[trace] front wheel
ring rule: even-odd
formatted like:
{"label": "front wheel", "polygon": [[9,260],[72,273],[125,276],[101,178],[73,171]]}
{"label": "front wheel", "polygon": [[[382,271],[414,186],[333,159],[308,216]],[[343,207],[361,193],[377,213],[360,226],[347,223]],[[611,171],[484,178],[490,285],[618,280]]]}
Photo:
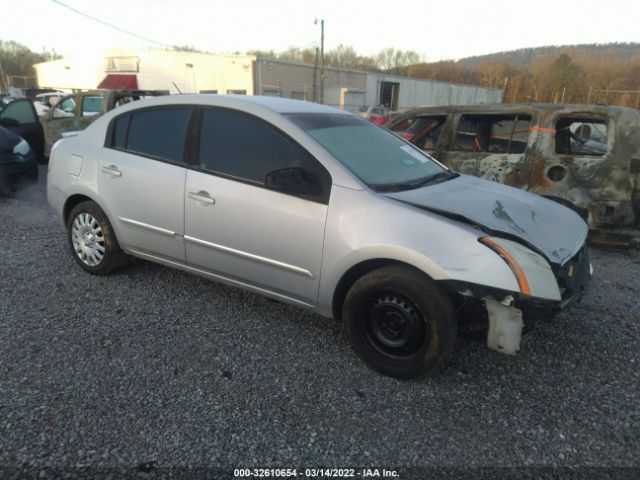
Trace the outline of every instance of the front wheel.
{"label": "front wheel", "polygon": [[94,201],[86,201],[80,203],[73,208],[69,216],[67,225],[68,239],[73,256],[77,263],[87,272],[97,275],[105,275],[126,263],[126,256],[120,248],[108,218],[101,208]]}
{"label": "front wheel", "polygon": [[343,306],[343,318],[347,335],[353,348],[368,365],[386,375],[405,379],[423,376],[441,363],[453,346],[457,332],[457,322],[451,301],[432,280],[422,273],[408,266],[388,266],[370,272],[357,280],[348,293]]}

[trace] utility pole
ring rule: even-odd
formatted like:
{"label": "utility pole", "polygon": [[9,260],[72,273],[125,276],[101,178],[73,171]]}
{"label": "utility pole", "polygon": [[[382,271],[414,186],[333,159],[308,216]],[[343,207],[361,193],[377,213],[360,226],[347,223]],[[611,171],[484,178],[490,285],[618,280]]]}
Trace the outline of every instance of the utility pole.
{"label": "utility pole", "polygon": [[[321,67],[320,65],[320,88],[319,103],[324,104],[324,19],[320,19],[321,33],[320,56]],[[314,24],[318,24],[318,20],[316,17]]]}
{"label": "utility pole", "polygon": [[320,103],[324,105],[324,18],[321,21],[321,63],[320,84]]}
{"label": "utility pole", "polygon": [[316,45],[315,52],[315,61],[313,79],[313,95],[312,93],[313,102],[317,102],[317,81],[318,59],[318,54],[319,50],[317,46]]}
{"label": "utility pole", "polygon": [[4,70],[2,64],[2,62],[0,62],[0,87],[3,91],[8,92],[8,87],[5,76]]}

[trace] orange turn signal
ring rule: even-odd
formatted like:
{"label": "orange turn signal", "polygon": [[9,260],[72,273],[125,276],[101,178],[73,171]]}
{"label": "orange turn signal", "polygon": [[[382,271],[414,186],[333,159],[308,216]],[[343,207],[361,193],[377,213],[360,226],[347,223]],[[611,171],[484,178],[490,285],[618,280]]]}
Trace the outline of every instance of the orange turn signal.
{"label": "orange turn signal", "polygon": [[512,271],[518,282],[521,292],[526,295],[531,295],[531,290],[525,274],[523,270],[512,255],[503,247],[488,237],[481,237],[478,241],[491,249],[495,252],[505,261]]}

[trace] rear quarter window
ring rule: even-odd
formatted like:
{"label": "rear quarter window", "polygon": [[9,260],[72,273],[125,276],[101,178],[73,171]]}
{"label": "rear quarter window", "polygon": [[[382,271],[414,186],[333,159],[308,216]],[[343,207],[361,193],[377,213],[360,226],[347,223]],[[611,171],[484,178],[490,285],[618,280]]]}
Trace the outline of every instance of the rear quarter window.
{"label": "rear quarter window", "polygon": [[607,139],[607,120],[603,118],[573,117],[560,117],[557,121],[555,127],[555,153],[562,155],[591,156],[602,156],[606,154],[608,150]]}

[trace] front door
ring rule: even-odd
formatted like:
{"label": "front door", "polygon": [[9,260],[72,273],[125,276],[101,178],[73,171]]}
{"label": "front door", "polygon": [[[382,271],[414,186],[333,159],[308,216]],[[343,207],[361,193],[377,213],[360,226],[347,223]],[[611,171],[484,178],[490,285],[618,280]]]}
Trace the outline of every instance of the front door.
{"label": "front door", "polygon": [[[326,215],[331,183],[330,175],[309,153],[283,133],[259,118],[232,110],[209,108],[202,111],[196,170],[188,171],[185,195],[185,240],[188,265],[205,269],[232,280],[285,295],[310,304],[317,302]],[[285,178],[294,170],[308,181],[308,188],[296,188],[288,192],[266,179],[279,177],[269,174],[281,170],[280,178]]]}

